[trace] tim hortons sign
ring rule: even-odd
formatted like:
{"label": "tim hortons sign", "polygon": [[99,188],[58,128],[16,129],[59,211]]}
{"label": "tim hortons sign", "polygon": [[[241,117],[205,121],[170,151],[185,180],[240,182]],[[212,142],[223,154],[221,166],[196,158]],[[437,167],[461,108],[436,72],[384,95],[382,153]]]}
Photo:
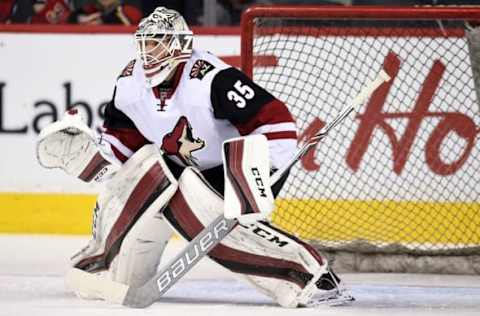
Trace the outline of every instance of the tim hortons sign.
{"label": "tim hortons sign", "polygon": [[[457,111],[446,112],[429,110],[430,105],[445,72],[446,66],[439,60],[434,60],[433,65],[420,88],[417,99],[410,112],[385,112],[384,107],[387,97],[390,92],[401,65],[396,60],[395,54],[390,54],[386,57],[384,65],[389,67],[393,75],[391,80],[376,90],[365,107],[363,113],[356,116],[359,121],[359,125],[347,151],[346,160],[347,165],[354,173],[358,170],[361,162],[370,144],[375,130],[380,129],[387,137],[392,152],[393,170],[397,175],[401,174],[410,156],[416,138],[421,134],[425,139],[425,131],[421,129],[422,123],[427,118],[437,118],[438,122],[426,139],[425,147],[423,148],[426,164],[433,173],[440,176],[446,176],[454,174],[463,166],[470,156],[480,129],[471,117]],[[453,153],[454,157],[446,161],[442,157],[442,144],[450,133],[455,133],[465,144],[462,149]],[[300,141],[307,139],[319,131],[326,123],[316,117],[299,137]],[[307,171],[317,171],[321,166],[315,161],[316,155],[314,149],[302,158],[302,166]],[[392,127],[391,121],[400,119],[409,121],[402,135]]]}

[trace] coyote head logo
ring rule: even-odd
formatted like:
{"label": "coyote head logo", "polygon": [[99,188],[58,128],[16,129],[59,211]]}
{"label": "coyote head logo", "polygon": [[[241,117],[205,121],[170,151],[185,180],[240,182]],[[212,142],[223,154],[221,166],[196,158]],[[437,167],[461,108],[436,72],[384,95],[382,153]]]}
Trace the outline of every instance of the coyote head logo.
{"label": "coyote head logo", "polygon": [[205,145],[205,142],[199,138],[194,138],[192,132],[192,128],[187,118],[182,116],[177,122],[174,128],[170,133],[166,134],[163,138],[161,147],[164,152],[169,155],[174,155],[180,159],[185,165],[198,166],[197,158],[192,155],[192,152],[202,149]]}

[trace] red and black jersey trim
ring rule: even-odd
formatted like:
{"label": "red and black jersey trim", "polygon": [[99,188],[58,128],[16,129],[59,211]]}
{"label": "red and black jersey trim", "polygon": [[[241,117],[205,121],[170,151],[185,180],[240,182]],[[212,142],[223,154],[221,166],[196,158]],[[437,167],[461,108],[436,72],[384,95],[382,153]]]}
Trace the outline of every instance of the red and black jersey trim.
{"label": "red and black jersey trim", "polygon": [[90,272],[95,272],[108,269],[111,263],[119,251],[123,240],[129,231],[141,216],[148,208],[165,190],[170,184],[170,182],[164,173],[159,163],[155,163],[136,185],[117,219],[109,232],[105,242],[104,252],[100,254],[86,258],[77,263],[74,267]]}
{"label": "red and black jersey trim", "polygon": [[[146,144],[153,143],[147,139],[140,133],[131,119],[120,110],[116,108],[114,101],[115,100],[116,88],[115,88],[112,100],[107,105],[105,109],[105,117],[103,126],[106,134],[110,134],[119,140],[124,145],[132,151],[135,152]],[[128,158],[118,149],[112,146],[112,150],[115,155],[120,161],[125,162]]]}
{"label": "red and black jersey trim", "polygon": [[[113,136],[119,140],[119,141],[133,152],[135,152],[145,145],[152,143],[144,137],[137,129],[129,128],[115,128],[117,129],[107,128],[105,133]],[[126,156],[119,150],[112,145],[112,150],[116,156],[120,161],[125,162],[129,157]]]}
{"label": "red and black jersey trim", "polygon": [[[264,125],[273,124],[295,122],[291,114],[288,109],[284,103],[276,99],[275,99],[262,106],[256,114],[247,121],[243,123],[239,123],[235,124],[236,127],[241,135],[248,135],[256,129]],[[297,139],[296,132],[292,131],[285,131],[283,132],[279,132],[269,133],[265,134],[268,139],[291,138]]]}

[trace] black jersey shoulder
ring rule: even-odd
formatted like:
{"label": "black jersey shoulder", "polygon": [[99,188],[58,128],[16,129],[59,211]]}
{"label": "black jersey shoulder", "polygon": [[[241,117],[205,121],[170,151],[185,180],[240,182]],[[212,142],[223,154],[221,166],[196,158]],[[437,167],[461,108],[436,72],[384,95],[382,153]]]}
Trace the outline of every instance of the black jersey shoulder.
{"label": "black jersey shoulder", "polygon": [[256,115],[257,112],[266,104],[272,101],[274,97],[264,89],[252,81],[251,79],[238,69],[232,67],[221,70],[217,73],[214,78],[211,85],[211,92],[210,96],[215,118],[228,119],[233,123],[242,123],[246,122]]}

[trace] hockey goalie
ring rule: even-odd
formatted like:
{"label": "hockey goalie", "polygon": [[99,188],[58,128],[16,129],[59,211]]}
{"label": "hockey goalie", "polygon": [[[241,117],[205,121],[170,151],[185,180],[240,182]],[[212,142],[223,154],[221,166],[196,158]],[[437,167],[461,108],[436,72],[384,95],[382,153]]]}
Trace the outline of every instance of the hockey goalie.
{"label": "hockey goalie", "polygon": [[[106,106],[103,130],[94,133],[85,123],[74,108],[58,121],[42,129],[37,146],[38,161],[46,168],[60,168],[68,174],[86,182],[102,182],[103,188],[98,197],[93,219],[93,233],[89,244],[72,257],[72,267],[128,286],[141,286],[157,272],[166,245],[175,231],[187,240],[193,239],[204,227],[221,214],[238,219],[239,223],[208,255],[214,261],[235,273],[241,274],[259,290],[284,307],[299,307],[325,302],[337,304],[353,300],[339,279],[329,267],[326,259],[307,243],[285,232],[268,222],[268,214],[286,176],[270,188],[268,174],[281,167],[295,154],[297,139],[294,121],[286,106],[242,73],[208,52],[192,49],[193,35],[183,18],[175,11],[159,7],[139,24],[135,36],[139,57],[129,62],[118,77],[111,102]],[[235,204],[240,205],[247,200],[250,190],[257,190],[269,200],[257,213],[235,212]],[[87,299],[99,299],[103,296],[90,287],[77,286],[73,289],[78,296]],[[253,181],[237,165],[249,161],[262,161],[262,170],[252,170]],[[223,143],[234,144],[222,156]],[[240,145],[248,139],[249,150]],[[244,189],[235,191],[240,181]],[[232,198],[232,192],[237,193],[237,198]]]}

